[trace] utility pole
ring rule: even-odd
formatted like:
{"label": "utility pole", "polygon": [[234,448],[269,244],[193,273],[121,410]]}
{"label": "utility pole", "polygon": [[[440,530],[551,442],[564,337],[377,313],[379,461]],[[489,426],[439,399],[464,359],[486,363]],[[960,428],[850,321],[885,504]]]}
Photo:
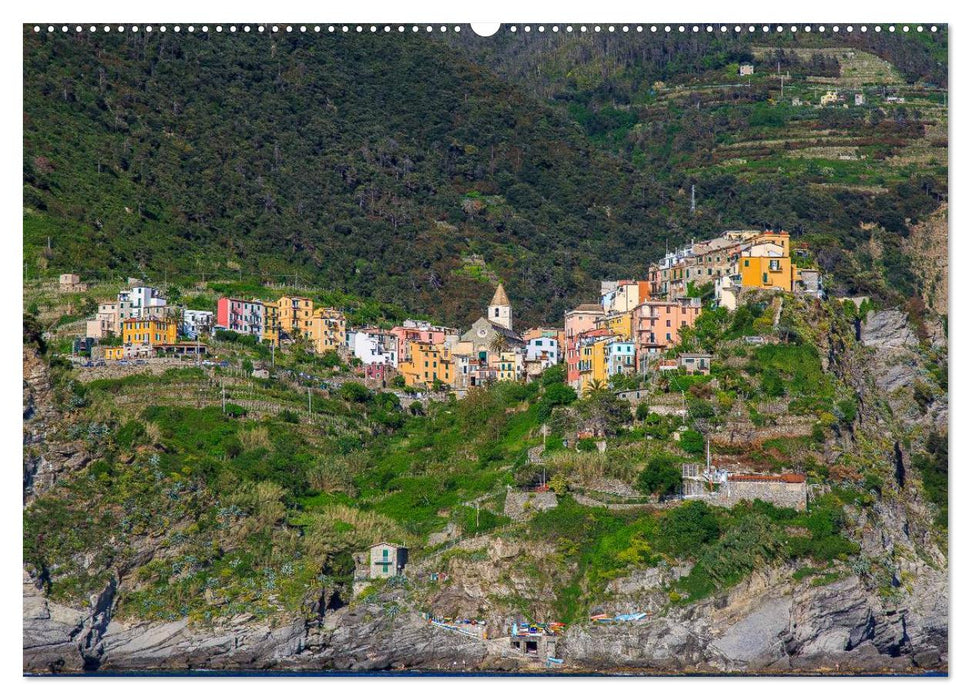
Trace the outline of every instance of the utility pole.
{"label": "utility pole", "polygon": [[308,385],[307,389],[308,399],[308,412],[312,417],[312,400],[311,389]]}
{"label": "utility pole", "polygon": [[691,189],[691,201],[690,212],[694,213],[696,205],[695,190],[695,186],[696,185],[692,184]]}
{"label": "utility pole", "polygon": [[221,380],[221,389],[222,411],[225,415],[226,412],[226,400],[224,380]]}

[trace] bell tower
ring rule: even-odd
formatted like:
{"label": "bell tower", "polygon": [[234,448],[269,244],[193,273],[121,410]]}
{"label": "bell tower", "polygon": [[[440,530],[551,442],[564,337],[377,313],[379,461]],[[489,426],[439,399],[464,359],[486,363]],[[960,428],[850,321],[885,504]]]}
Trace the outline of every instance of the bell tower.
{"label": "bell tower", "polygon": [[512,315],[510,302],[501,282],[496,290],[489,307],[487,316],[488,320],[495,324],[512,331]]}

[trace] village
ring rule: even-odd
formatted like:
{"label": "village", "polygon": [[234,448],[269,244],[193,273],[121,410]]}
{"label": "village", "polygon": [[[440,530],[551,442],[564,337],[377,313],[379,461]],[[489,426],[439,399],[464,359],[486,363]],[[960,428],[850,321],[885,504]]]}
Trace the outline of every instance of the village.
{"label": "village", "polygon": [[[693,326],[703,310],[702,296],[708,296],[711,304],[734,310],[747,290],[771,290],[822,297],[820,272],[796,264],[809,251],[791,245],[788,232],[727,231],[715,238],[679,248],[648,266],[644,280],[602,281],[599,302],[581,304],[565,313],[563,325],[515,330],[513,306],[501,282],[482,316],[465,330],[413,319],[389,328],[349,326],[343,310],[318,305],[308,296],[284,295],[275,300],[220,297],[214,309],[192,309],[169,304],[158,290],[133,277],[116,298],[100,302],[95,316],[87,320],[85,335],[75,340],[74,349],[94,362],[130,362],[157,357],[200,358],[208,353],[207,338],[230,331],[276,349],[302,342],[318,355],[334,352],[353,363],[356,372],[368,383],[381,388],[400,387],[464,395],[469,389],[499,381],[529,381],[553,365],[566,364],[568,384],[581,394],[618,376],[679,369],[708,374],[711,358],[702,354],[668,355],[680,340],[680,329]],[[85,286],[76,274],[61,275],[61,290],[73,291]]]}
{"label": "village", "polygon": [[[808,249],[792,243],[786,231],[738,230],[680,247],[647,266],[643,279],[602,281],[599,301],[577,305],[564,314],[563,325],[516,330],[512,302],[500,282],[482,316],[464,330],[421,320],[406,320],[392,327],[350,326],[342,309],[317,305],[311,297],[286,294],[274,300],[219,297],[215,309],[187,308],[167,302],[160,290],[134,279],[113,299],[100,301],[96,315],[86,321],[86,335],[74,341],[78,361],[86,366],[139,365],[170,358],[206,365],[219,364],[217,357],[209,357],[211,340],[230,334],[284,353],[297,344],[316,355],[338,357],[367,387],[418,396],[463,397],[471,390],[498,382],[529,382],[556,365],[563,365],[567,384],[579,395],[609,388],[635,409],[647,391],[624,379],[671,374],[710,375],[714,356],[703,352],[677,352],[683,330],[693,327],[706,307],[735,311],[749,295],[781,293],[823,298],[821,274],[809,265]],[[805,474],[731,468],[712,463],[710,447],[701,463],[684,464],[676,502],[699,500],[728,508],[742,501],[759,499],[782,507],[805,510],[810,497]],[[501,651],[551,666],[562,662],[555,655],[558,625],[516,618],[504,626],[502,638],[490,639]],[[410,576],[407,547],[381,541],[356,555],[355,594],[374,581]],[[515,520],[557,506],[557,496],[545,482],[506,494],[505,515]],[[426,613],[428,623],[464,636],[488,639],[484,621],[442,618]],[[593,624],[634,624],[648,614],[640,609],[591,616]],[[590,440],[603,452],[604,435],[584,430],[567,441]],[[73,292],[85,285],[75,274],[61,276],[62,289]],[[260,364],[252,369],[253,377],[269,379],[274,368]],[[421,573],[438,584],[448,580],[447,572]],[[684,409],[655,405],[654,412],[672,411],[687,420]],[[770,342],[766,337],[746,337],[749,344]]]}

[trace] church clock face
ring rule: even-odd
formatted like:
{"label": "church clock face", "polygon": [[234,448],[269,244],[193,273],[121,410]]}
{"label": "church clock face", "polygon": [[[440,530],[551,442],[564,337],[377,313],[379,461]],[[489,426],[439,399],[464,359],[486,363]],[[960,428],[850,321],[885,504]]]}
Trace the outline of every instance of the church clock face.
{"label": "church clock face", "polygon": [[484,338],[487,334],[487,330],[483,328],[480,328],[477,332],[478,336]]}

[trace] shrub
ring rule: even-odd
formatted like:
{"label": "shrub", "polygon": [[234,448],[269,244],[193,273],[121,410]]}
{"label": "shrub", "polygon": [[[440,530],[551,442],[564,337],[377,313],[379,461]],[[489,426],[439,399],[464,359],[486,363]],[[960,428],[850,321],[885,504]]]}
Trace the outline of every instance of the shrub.
{"label": "shrub", "polygon": [[596,444],[596,440],[593,438],[584,438],[577,441],[576,445],[577,449],[583,452],[593,452],[597,450]]}
{"label": "shrub", "polygon": [[365,403],[372,399],[374,395],[367,387],[362,384],[355,382],[347,382],[342,385],[338,391],[338,396],[344,400],[353,403]]}
{"label": "shrub", "polygon": [[670,454],[660,453],[652,456],[645,467],[638,476],[637,487],[642,493],[660,496],[676,493],[681,483],[681,471],[678,465],[677,458]]}
{"label": "shrub", "polygon": [[299,415],[295,411],[288,409],[284,409],[278,414],[278,418],[286,423],[290,423],[294,424],[299,423]]}
{"label": "shrub", "polygon": [[705,447],[705,440],[701,433],[692,429],[687,429],[681,434],[680,441],[680,445],[681,449],[690,454],[694,454],[699,455],[704,453]]}
{"label": "shrub", "polygon": [[694,500],[669,511],[661,521],[659,543],[666,551],[677,556],[687,556],[697,551],[699,547],[718,539],[720,532],[718,520],[712,508],[702,501]]}
{"label": "shrub", "polygon": [[247,415],[247,410],[243,407],[234,403],[227,403],[225,406],[225,414],[230,417],[235,418],[243,417]]}

